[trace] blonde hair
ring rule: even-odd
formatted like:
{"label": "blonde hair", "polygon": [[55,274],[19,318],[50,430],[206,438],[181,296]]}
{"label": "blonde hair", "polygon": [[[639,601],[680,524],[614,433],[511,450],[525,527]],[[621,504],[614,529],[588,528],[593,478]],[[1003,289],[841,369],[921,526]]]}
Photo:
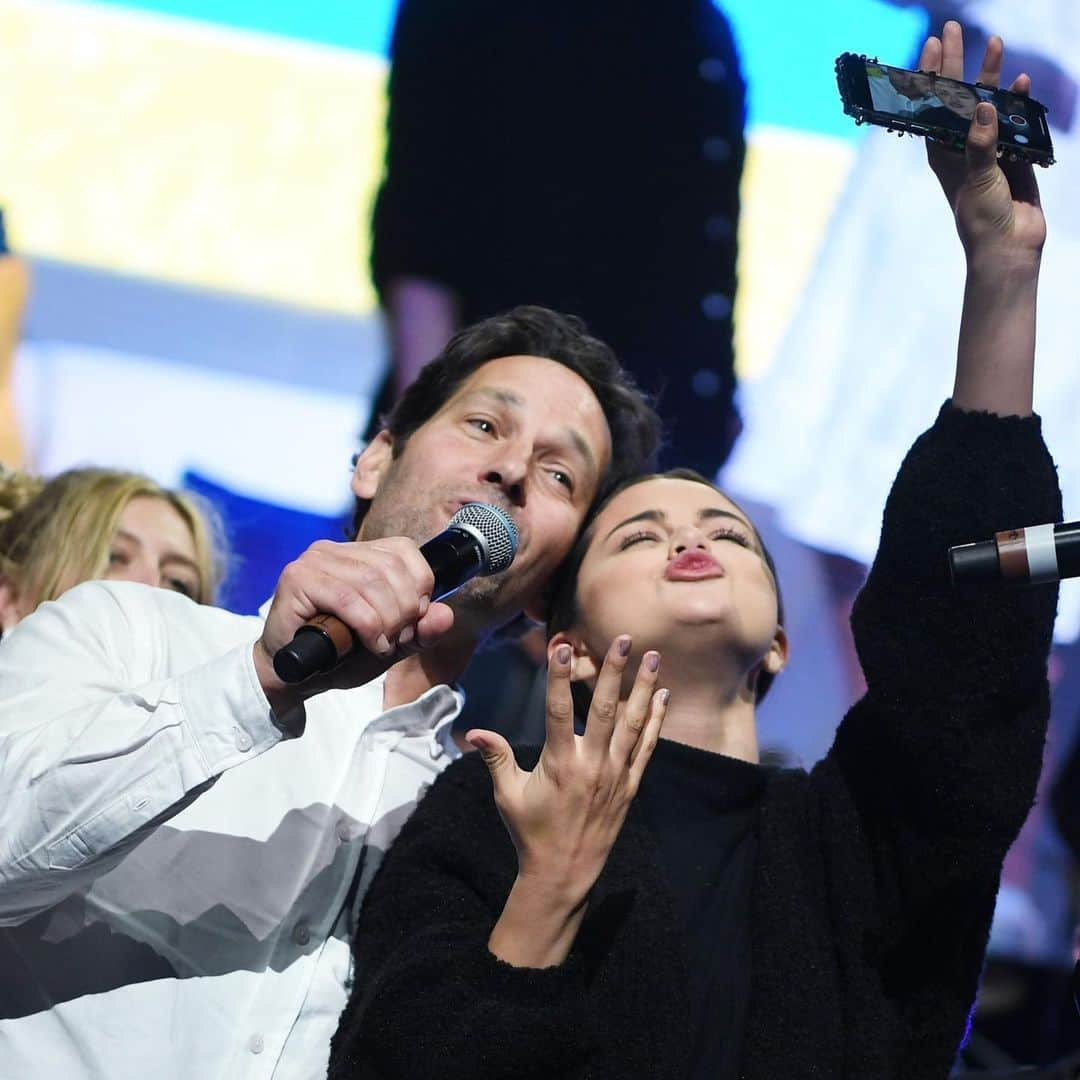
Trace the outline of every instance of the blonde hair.
{"label": "blonde hair", "polygon": [[203,499],[191,493],[170,490],[139,474],[100,468],[70,469],[47,481],[0,468],[0,572],[15,584],[23,612],[30,613],[42,602],[54,599],[73,585],[106,576],[111,545],[124,509],[136,496],[163,499],[177,511],[191,532],[199,581],[197,603],[212,603],[225,572],[223,532],[218,514]]}

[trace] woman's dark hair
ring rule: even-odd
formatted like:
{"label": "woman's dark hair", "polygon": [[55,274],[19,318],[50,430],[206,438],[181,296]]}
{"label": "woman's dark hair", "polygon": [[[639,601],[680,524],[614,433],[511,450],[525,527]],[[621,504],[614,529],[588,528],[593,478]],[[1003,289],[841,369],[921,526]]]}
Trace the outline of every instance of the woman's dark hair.
{"label": "woman's dark hair", "polygon": [[[717,486],[696,471],[684,468],[676,468],[669,471],[625,478],[610,490],[604,498],[596,503],[574,546],[557,571],[550,587],[546,629],[548,640],[557,632],[572,628],[578,620],[577,581],[581,565],[593,539],[597,517],[608,503],[621,492],[642,482],[660,479],[686,480],[702,484],[722,494]],[[749,523],[763,559],[772,577],[776,592],[778,626],[784,623],[783,599],[774,561],[752,521],[743,510],[743,515]],[[572,684],[576,713],[580,718],[587,712],[591,692],[580,681]],[[759,673],[756,688],[756,703],[762,702],[776,676],[762,669]],[[724,495],[726,499],[741,510],[730,496]]]}
{"label": "woman's dark hair", "polygon": [[[402,452],[410,435],[438,412],[473,371],[492,360],[517,354],[551,359],[571,369],[588,384],[602,408],[612,439],[611,459],[598,489],[598,499],[627,478],[654,468],[661,430],[659,417],[628,371],[623,369],[611,347],[589,335],[582,319],[529,304],[474,324],[457,333],[406,390],[383,421],[383,427],[394,437],[394,457]],[[353,522],[353,536],[357,535],[371,502],[357,499]]]}

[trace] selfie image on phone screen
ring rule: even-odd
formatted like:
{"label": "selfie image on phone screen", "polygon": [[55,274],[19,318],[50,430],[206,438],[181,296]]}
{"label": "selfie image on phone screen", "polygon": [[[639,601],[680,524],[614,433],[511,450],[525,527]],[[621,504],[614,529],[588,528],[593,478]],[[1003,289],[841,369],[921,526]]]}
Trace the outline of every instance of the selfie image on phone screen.
{"label": "selfie image on phone screen", "polygon": [[848,53],[837,59],[837,78],[845,110],[859,121],[939,139],[958,146],[963,144],[977,105],[981,100],[993,104],[998,114],[999,145],[1004,154],[1045,166],[1054,160],[1044,105],[1037,101],[1002,89],[996,89],[927,73],[882,64],[874,60]]}

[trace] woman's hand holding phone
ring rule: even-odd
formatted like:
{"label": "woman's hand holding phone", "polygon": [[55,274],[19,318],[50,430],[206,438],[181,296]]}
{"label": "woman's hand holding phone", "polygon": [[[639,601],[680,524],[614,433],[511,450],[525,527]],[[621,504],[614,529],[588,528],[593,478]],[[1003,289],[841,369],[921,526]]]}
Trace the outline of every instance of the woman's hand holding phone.
{"label": "woman's hand holding phone", "polygon": [[627,702],[620,707],[620,688],[630,652],[630,638],[622,635],[612,644],[597,678],[584,735],[575,734],[571,682],[571,650],[567,644],[555,649],[548,671],[546,742],[536,767],[530,772],[520,769],[506,740],[491,731],[469,731],[467,741],[481,752],[492,776],[496,805],[518,852],[519,875],[489,940],[489,948],[500,959],[520,967],[548,967],[565,960],[584,914],[587,898],[610,853],[659,737],[667,705],[667,690],[657,690],[660,655],[650,651],[643,656]]}
{"label": "woman's hand holding phone", "polygon": [[[928,140],[928,158],[954,213],[958,230],[969,259],[1026,259],[1037,262],[1047,233],[1033,167],[1025,162],[1006,160],[997,156],[998,118],[994,106],[983,102],[974,112],[964,154]],[[919,69],[954,79],[963,79],[964,49],[961,24],[952,21],[945,23],[941,37],[928,37],[920,56]],[[1000,84],[1005,48],[1001,38],[993,35],[988,41],[977,82],[996,89]],[[1031,79],[1024,73],[1011,82],[1010,90],[1026,97],[1031,93]]]}
{"label": "woman's hand holding phone", "polygon": [[[950,204],[968,261],[952,400],[953,406],[968,411],[983,411],[1002,416],[1030,416],[1033,404],[1036,296],[1041,254],[1047,232],[1033,167],[1025,162],[1004,160],[997,155],[998,119],[993,107],[981,102],[975,111],[963,153],[927,142],[928,158]],[[959,23],[946,22],[941,38],[928,37],[920,58],[920,67],[956,79],[963,72],[963,38]],[[1005,48],[999,36],[989,38],[978,81],[995,88],[1000,80]],[[1020,74],[1010,88],[1017,94],[1028,95],[1031,89],[1030,78]]]}

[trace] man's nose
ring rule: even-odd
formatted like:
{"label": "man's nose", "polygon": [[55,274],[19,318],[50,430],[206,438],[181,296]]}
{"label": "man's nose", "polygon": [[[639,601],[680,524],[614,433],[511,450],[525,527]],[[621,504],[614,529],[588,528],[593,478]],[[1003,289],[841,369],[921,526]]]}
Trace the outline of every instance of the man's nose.
{"label": "man's nose", "polygon": [[496,457],[487,463],[481,477],[482,482],[498,486],[516,506],[523,502],[526,478],[528,474],[528,459],[521,450],[506,445]]}

